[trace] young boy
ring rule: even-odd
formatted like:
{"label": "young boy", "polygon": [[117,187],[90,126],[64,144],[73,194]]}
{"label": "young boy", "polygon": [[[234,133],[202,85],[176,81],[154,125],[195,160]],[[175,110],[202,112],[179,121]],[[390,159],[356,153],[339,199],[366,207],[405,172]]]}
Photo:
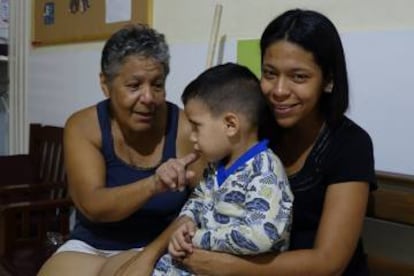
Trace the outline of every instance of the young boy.
{"label": "young boy", "polygon": [[194,144],[194,150],[208,160],[210,164],[203,180],[196,188],[182,209],[180,216],[187,216],[187,222],[180,226],[173,235],[168,248],[170,253],[163,256],[156,265],[153,275],[191,275],[175,261],[191,253],[193,247],[211,250],[247,255],[271,251],[283,251],[287,249],[290,231],[293,198],[282,164],[276,155],[268,148],[266,140],[259,141],[259,125],[266,120],[265,116],[270,114],[266,100],[262,94],[259,81],[252,72],[245,67],[231,63],[227,63],[207,70],[190,83],[186,88],[182,96],[185,112],[192,126],[191,140]]}

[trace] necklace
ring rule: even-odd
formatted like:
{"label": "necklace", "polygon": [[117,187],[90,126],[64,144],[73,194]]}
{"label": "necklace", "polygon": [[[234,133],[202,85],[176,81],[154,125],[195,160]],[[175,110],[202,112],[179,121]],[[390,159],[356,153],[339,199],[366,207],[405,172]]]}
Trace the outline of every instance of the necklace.
{"label": "necklace", "polygon": [[[136,154],[134,154],[135,150],[129,146],[125,145],[128,160],[127,164],[132,167],[139,170],[149,170],[158,168],[162,162],[162,154],[161,152],[161,157],[155,163],[151,161],[151,165],[143,165],[141,164],[146,163],[143,159],[139,161]],[[153,152],[149,155],[153,156],[156,154],[156,147]]]}
{"label": "necklace", "polygon": [[129,149],[128,152],[127,150],[129,162],[127,162],[127,164],[135,169],[142,170],[149,170],[158,168],[162,161],[162,158],[159,160],[153,165],[145,166],[138,164],[138,162],[134,160],[133,156],[131,154]]}

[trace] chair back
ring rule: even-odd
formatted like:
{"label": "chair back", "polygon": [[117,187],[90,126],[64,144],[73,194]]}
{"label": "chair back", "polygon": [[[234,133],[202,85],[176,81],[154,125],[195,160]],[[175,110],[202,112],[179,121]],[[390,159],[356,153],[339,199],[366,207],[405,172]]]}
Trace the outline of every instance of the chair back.
{"label": "chair back", "polygon": [[[9,167],[16,166],[4,173],[12,174],[9,178],[17,177],[19,181],[12,181],[11,185],[0,185],[0,224],[0,263],[13,275],[34,276],[46,258],[51,253],[46,244],[50,240],[49,236],[51,232],[66,236],[69,231],[69,218],[73,205],[67,193],[66,180],[63,157],[63,127],[45,126],[37,124],[30,124],[29,154],[25,155],[3,157],[1,161]],[[21,178],[19,174],[26,174]]]}
{"label": "chair back", "polygon": [[54,126],[42,126],[38,124],[31,124],[30,129],[30,136],[29,153],[37,169],[38,174],[37,178],[43,182],[62,183],[65,181],[65,175],[63,161],[63,128]]}

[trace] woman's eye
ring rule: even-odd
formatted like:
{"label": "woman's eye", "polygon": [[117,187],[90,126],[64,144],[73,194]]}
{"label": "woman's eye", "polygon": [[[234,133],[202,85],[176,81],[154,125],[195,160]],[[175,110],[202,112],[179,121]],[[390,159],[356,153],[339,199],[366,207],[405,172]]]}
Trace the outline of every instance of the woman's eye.
{"label": "woman's eye", "polygon": [[163,89],[164,87],[164,83],[156,83],[155,85],[154,83],[154,87],[157,89]]}
{"label": "woman's eye", "polygon": [[133,84],[128,84],[127,86],[129,90],[134,91],[139,90],[140,86],[140,84],[138,83],[131,83]]}
{"label": "woman's eye", "polygon": [[294,74],[292,78],[294,82],[298,83],[302,83],[306,81],[308,77],[307,75],[303,74]]}
{"label": "woman's eye", "polygon": [[272,71],[265,69],[263,70],[262,71],[262,76],[267,79],[271,79],[276,77],[276,74]]}

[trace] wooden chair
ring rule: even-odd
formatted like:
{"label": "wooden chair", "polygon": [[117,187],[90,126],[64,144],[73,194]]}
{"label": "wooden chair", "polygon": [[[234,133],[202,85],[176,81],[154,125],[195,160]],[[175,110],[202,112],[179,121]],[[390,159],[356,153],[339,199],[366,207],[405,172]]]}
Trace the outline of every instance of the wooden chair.
{"label": "wooden chair", "polygon": [[0,213],[0,262],[11,275],[23,275],[28,276],[36,274],[42,264],[51,253],[54,248],[53,241],[48,240],[48,233],[54,232],[64,236],[69,233],[69,217],[73,202],[68,198],[63,160],[63,151],[62,147],[63,133],[63,127],[43,126],[34,123],[30,127],[30,137],[29,154],[25,155],[5,156],[0,157]]}
{"label": "wooden chair", "polygon": [[[11,202],[33,199],[34,193],[45,192],[49,192],[50,186],[54,186],[53,193],[57,192],[55,185],[61,185],[65,183],[65,175],[63,161],[63,150],[62,146],[63,136],[63,128],[52,126],[42,126],[39,124],[31,124],[30,129],[29,153],[25,154],[8,156],[0,156],[0,168],[2,168],[0,175],[0,203]],[[46,194],[46,198],[55,198],[57,195]],[[30,197],[24,196],[29,194]]]}
{"label": "wooden chair", "polygon": [[31,276],[36,274],[46,259],[50,256],[60,243],[60,241],[52,240],[48,240],[48,233],[57,233],[62,237],[66,236],[69,231],[69,218],[72,204],[69,199],[56,199],[54,200],[45,200],[29,201],[0,205],[0,261],[4,268],[14,276]]}
{"label": "wooden chair", "polygon": [[405,175],[378,171],[377,176],[379,188],[371,196],[369,203],[368,210],[363,233],[364,244],[368,255],[368,261],[372,275],[414,275],[414,176]]}

